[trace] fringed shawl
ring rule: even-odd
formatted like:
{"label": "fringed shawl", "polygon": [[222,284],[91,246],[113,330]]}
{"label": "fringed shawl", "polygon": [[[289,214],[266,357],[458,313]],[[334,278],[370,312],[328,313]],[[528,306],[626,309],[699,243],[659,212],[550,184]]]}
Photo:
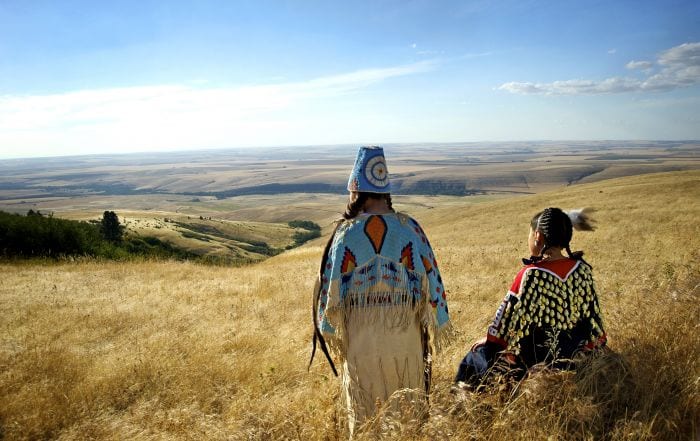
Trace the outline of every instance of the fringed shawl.
{"label": "fringed shawl", "polygon": [[362,215],[340,225],[335,234],[322,275],[318,308],[318,320],[322,332],[328,339],[330,346],[343,353],[343,325],[349,314],[370,326],[387,329],[406,326],[417,317],[430,334],[431,345],[436,351],[441,342],[449,333],[449,319],[446,295],[435,257],[425,233],[415,220],[400,212],[382,215]]}

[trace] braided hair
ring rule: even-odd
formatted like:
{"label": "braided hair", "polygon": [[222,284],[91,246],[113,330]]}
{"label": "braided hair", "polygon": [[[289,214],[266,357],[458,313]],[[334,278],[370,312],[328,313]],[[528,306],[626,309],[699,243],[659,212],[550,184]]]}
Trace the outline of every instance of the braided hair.
{"label": "braided hair", "polygon": [[570,248],[570,243],[573,233],[573,229],[591,231],[593,230],[592,221],[585,213],[586,210],[574,210],[570,212],[565,212],[559,208],[549,207],[534,215],[531,220],[530,225],[533,231],[540,231],[544,239],[544,245],[541,250],[539,256],[531,256],[530,259],[523,259],[524,264],[529,264],[538,262],[542,260],[546,251],[553,247],[565,249],[570,258],[588,263],[583,259],[583,251],[572,252]]}

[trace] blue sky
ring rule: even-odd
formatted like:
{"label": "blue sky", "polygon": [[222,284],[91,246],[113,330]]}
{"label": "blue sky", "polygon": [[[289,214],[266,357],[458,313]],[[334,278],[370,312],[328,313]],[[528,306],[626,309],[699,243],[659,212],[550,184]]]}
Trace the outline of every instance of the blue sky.
{"label": "blue sky", "polygon": [[10,157],[259,146],[423,142],[618,139],[700,139],[700,3],[696,1],[351,1],[125,1],[117,2],[0,0],[0,158]]}

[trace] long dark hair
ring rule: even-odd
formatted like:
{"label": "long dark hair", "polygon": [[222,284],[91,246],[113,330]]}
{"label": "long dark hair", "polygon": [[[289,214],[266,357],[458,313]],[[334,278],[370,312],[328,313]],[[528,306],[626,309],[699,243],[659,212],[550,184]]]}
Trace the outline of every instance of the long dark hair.
{"label": "long dark hair", "polygon": [[351,192],[348,201],[345,212],[342,216],[344,220],[349,220],[353,219],[358,215],[359,215],[366,201],[370,199],[378,199],[376,200],[385,199],[389,209],[393,211],[391,195],[387,193],[385,194],[362,192]]}
{"label": "long dark hair", "polygon": [[584,251],[578,251],[572,252],[570,248],[570,242],[572,238],[574,226],[578,230],[593,230],[592,220],[584,215],[578,215],[576,225],[572,222],[570,215],[559,208],[553,207],[549,207],[534,215],[531,220],[530,225],[533,231],[540,231],[544,238],[544,244],[538,256],[531,256],[530,259],[523,259],[526,264],[530,263],[534,263],[542,260],[546,251],[553,247],[561,248],[565,249],[570,258],[588,263],[583,259]]}

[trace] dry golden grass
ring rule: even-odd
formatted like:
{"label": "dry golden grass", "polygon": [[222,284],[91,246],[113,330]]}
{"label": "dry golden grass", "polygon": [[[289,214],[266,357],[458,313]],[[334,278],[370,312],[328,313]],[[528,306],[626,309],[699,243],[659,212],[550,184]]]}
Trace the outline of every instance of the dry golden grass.
{"label": "dry golden grass", "polygon": [[[572,187],[546,194],[420,211],[420,219],[433,243],[450,298],[451,316],[459,335],[435,360],[431,414],[426,418],[384,415],[371,423],[358,439],[468,439],[479,440],[524,439],[581,440],[696,439],[700,426],[700,299],[700,172],[686,172],[641,176]],[[320,355],[307,373],[310,331],[310,295],[323,241],[319,240],[250,267],[227,268],[170,262],[122,263],[7,263],[0,265],[0,438],[11,439],[342,439],[347,437],[338,384]],[[452,395],[448,390],[457,365],[472,341],[480,337],[525,254],[528,219],[538,210],[550,205],[572,208],[586,206],[597,208],[598,231],[574,234],[573,249],[584,249],[595,273],[613,353],[595,360],[578,374],[541,372],[511,390],[495,390],[479,395]]]}

